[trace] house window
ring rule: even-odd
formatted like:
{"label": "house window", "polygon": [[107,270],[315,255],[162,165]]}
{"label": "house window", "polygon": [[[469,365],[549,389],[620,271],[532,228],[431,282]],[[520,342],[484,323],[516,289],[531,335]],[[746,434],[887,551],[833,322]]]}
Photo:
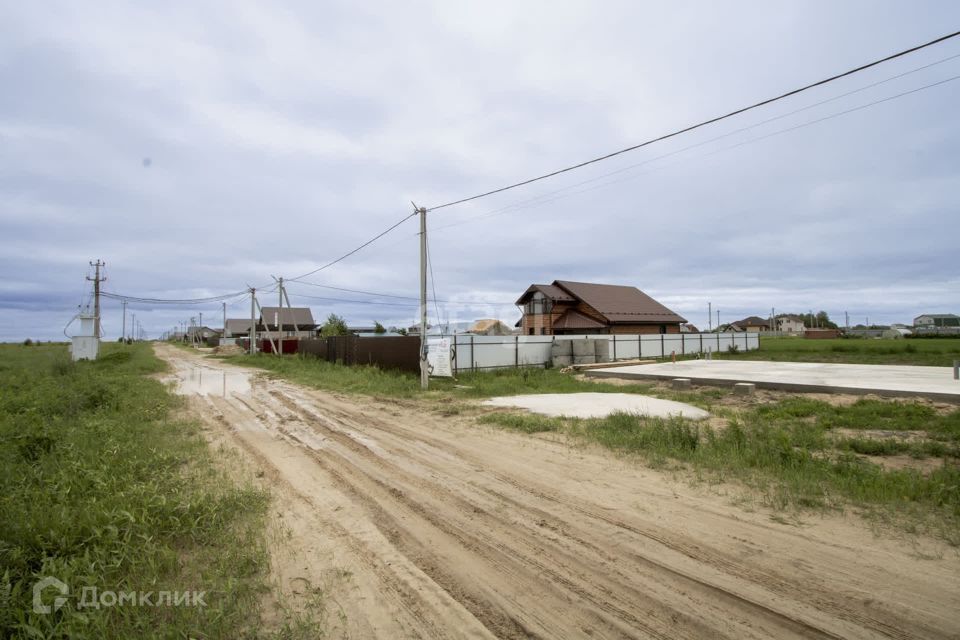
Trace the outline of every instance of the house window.
{"label": "house window", "polygon": [[661,324],[659,328],[660,335],[661,334],[666,334],[667,332],[667,327],[665,324]]}
{"label": "house window", "polygon": [[535,335],[535,328],[532,327],[528,329],[528,334],[531,335]]}
{"label": "house window", "polygon": [[524,313],[531,315],[540,315],[549,313],[552,308],[552,302],[548,299],[541,292],[536,292],[526,304],[524,308]]}

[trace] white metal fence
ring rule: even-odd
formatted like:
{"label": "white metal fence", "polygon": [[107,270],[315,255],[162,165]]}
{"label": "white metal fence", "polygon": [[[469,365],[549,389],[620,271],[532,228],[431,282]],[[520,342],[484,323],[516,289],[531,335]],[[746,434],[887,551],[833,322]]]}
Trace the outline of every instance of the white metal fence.
{"label": "white metal fence", "polygon": [[[680,355],[726,352],[734,347],[740,351],[759,349],[759,335],[746,333],[681,333],[676,334],[626,335],[491,336],[477,336],[469,334],[460,334],[445,337],[449,339],[451,351],[450,356],[453,372],[477,371],[528,366],[543,366],[551,360],[551,346],[555,340],[588,339],[608,341],[610,360],[621,360],[668,357],[673,353]],[[440,342],[439,337],[428,338],[428,346],[434,358]]]}

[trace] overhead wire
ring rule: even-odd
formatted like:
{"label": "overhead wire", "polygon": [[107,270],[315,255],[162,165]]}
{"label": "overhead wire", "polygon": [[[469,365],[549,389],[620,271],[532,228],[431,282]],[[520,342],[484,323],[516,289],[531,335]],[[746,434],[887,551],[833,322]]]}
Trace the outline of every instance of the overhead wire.
{"label": "overhead wire", "polygon": [[439,308],[437,301],[436,286],[430,249],[429,236],[426,236],[425,241],[427,262],[430,280],[432,288],[434,305],[437,317],[437,326],[442,326],[442,321]]}
{"label": "overhead wire", "polygon": [[[668,164],[646,172],[635,174],[619,180],[607,181],[589,188],[558,195],[573,188],[596,182],[682,153],[783,118],[834,100],[834,98],[804,108],[714,137],[649,159],[569,186],[462,220],[437,227],[433,231],[438,231],[536,206],[552,203],[567,197],[571,197],[630,180],[677,163]],[[728,146],[688,159],[693,160],[705,158],[727,151],[839,117],[881,104],[960,79],[960,75],[944,79],[811,120]],[[867,87],[843,95],[850,95]],[[959,58],[959,54],[947,59]]]}
{"label": "overhead wire", "polygon": [[[300,281],[290,281],[291,284],[305,285],[322,288],[365,295],[395,299],[415,301],[419,302],[419,296],[406,296],[376,292],[322,284],[302,280]],[[494,305],[513,304],[513,302],[468,300],[452,300],[438,299],[434,298],[433,301],[444,304],[459,305],[470,305],[474,306],[483,305]]]}
{"label": "overhead wire", "polygon": [[327,269],[355,254],[378,240],[400,226],[405,222],[415,216],[418,212],[413,212],[387,228],[365,242],[350,251],[331,261],[313,270],[296,277],[287,279],[287,281],[296,281]]}
{"label": "overhead wire", "polygon": [[476,194],[427,208],[427,211],[435,211],[483,198],[547,179],[616,157],[733,117],[841,79],[954,38],[960,35],[960,30],[951,33],[842,72],[786,92],[708,119],[615,151],[540,175]]}

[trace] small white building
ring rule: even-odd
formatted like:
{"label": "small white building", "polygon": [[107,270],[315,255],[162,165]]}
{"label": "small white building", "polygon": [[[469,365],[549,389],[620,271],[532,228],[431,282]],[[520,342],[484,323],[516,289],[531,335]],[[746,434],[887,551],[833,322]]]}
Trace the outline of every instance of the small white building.
{"label": "small white building", "polygon": [[96,336],[96,324],[97,320],[96,316],[88,312],[83,312],[76,317],[80,320],[80,331],[78,335],[73,336],[70,348],[72,359],[73,361],[84,360],[96,360],[98,356],[100,339]]}

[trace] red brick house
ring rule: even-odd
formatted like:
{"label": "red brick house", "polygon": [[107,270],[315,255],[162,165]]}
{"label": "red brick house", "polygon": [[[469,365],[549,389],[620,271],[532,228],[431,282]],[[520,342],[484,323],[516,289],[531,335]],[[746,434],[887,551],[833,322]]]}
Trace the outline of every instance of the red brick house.
{"label": "red brick house", "polygon": [[515,303],[523,308],[523,317],[520,323],[523,335],[588,334],[645,334],[680,333],[680,327],[686,320],[636,288],[627,286],[561,281],[557,280],[548,285],[535,284],[530,286]]}

